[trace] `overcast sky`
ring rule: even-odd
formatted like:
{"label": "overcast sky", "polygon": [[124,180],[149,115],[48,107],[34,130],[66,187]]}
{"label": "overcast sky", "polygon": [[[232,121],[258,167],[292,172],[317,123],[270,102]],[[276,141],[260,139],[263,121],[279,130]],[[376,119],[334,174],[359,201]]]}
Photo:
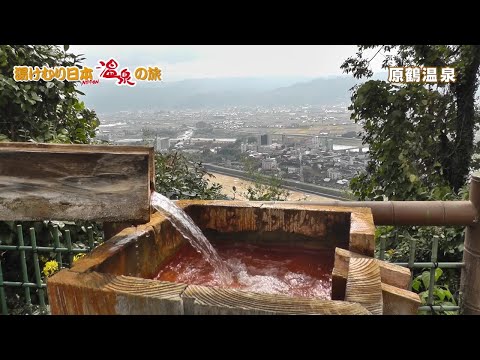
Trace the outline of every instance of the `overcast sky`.
{"label": "overcast sky", "polygon": [[[311,78],[336,75],[341,75],[340,65],[346,58],[355,54],[356,50],[356,45],[120,45],[71,45],[70,51],[85,54],[86,59],[83,63],[87,66],[96,67],[98,60],[107,60],[113,56],[119,63],[121,68],[128,66],[131,70],[137,66],[158,66],[162,71],[162,81],[175,81],[194,78],[247,77],[281,76],[290,77],[298,76]],[[378,56],[372,62],[373,71],[379,71],[382,57]]]}

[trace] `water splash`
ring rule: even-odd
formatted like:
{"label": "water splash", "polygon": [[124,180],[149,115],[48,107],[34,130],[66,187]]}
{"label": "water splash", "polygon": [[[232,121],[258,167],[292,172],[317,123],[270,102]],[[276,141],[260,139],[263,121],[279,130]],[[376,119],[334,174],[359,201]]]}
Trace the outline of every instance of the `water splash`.
{"label": "water splash", "polygon": [[331,272],[334,260],[330,250],[313,250],[283,245],[258,245],[245,242],[224,241],[215,243],[215,249],[226,263],[234,275],[234,280],[231,284],[225,285],[220,282],[212,267],[205,260],[202,256],[191,247],[187,246],[182,247],[173,258],[163,264],[155,278],[157,280],[236,289],[260,293],[275,294],[280,294],[297,297],[325,299],[331,299]]}
{"label": "water splash", "polygon": [[153,192],[151,198],[151,203],[154,208],[166,216],[172,224],[190,243],[197,251],[203,255],[206,261],[213,267],[220,278],[221,282],[226,285],[230,284],[233,280],[231,273],[227,266],[222,260],[215,249],[212,246],[201,230],[185,212],[172,201],[166,197],[156,192]]}

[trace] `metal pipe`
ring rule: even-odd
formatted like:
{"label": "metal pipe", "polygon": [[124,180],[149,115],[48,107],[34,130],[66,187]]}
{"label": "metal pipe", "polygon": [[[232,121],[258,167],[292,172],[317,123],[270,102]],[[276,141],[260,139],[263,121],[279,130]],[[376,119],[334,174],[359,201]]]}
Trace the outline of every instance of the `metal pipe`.
{"label": "metal pipe", "polygon": [[[463,261],[465,264],[461,274],[460,295],[461,306],[464,314],[480,315],[480,225],[476,223],[467,227],[465,234]],[[480,172],[471,176],[470,191],[470,200],[478,212],[480,209]]]}
{"label": "metal pipe", "polygon": [[[371,208],[375,224],[378,225],[407,225],[430,226],[470,226],[475,225],[478,221],[478,213],[474,205],[469,201],[343,201],[331,200],[333,201],[302,202],[303,205],[337,206],[354,207],[364,207]],[[291,201],[280,203],[299,204],[299,202]],[[275,204],[279,202],[263,202]]]}

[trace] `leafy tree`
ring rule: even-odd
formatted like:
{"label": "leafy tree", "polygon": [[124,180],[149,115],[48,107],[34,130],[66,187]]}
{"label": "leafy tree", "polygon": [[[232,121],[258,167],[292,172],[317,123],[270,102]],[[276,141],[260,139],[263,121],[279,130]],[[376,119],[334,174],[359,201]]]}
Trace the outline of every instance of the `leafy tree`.
{"label": "leafy tree", "polygon": [[282,180],[278,178],[271,176],[269,177],[258,174],[253,174],[253,186],[248,187],[245,196],[249,201],[286,201],[290,193],[288,190],[281,188]]}
{"label": "leafy tree", "polygon": [[[365,55],[371,51],[384,56],[382,67],[386,69],[390,66],[455,67],[456,82],[448,84],[443,83],[394,85],[386,81],[369,80],[353,89],[351,107],[353,120],[363,126],[363,140],[370,148],[370,158],[365,172],[358,175],[349,182],[353,193],[359,200],[452,200],[466,197],[465,183],[470,170],[475,164],[471,159],[478,144],[473,144],[479,118],[475,105],[475,94],[478,87],[478,73],[480,62],[480,45],[362,45],[355,56],[346,60],[340,68],[358,78],[370,78],[373,74],[369,64],[373,58]],[[377,238],[385,238],[389,260],[407,261],[409,251],[409,239],[416,239],[417,259],[429,261],[432,236],[439,236],[439,261],[461,260],[463,250],[463,228],[415,227],[378,227]],[[450,289],[456,289],[457,273],[445,270],[446,282],[451,282]]]}
{"label": "leafy tree", "polygon": [[191,162],[181,153],[172,152],[165,154],[157,154],[155,163],[156,169],[156,191],[166,196],[171,199],[202,199],[206,200],[215,199],[226,199],[226,196],[221,193],[222,187],[219,183],[211,183],[206,177],[212,178],[213,176],[207,172],[200,162]]}
{"label": "leafy tree", "polygon": [[[370,158],[366,173],[358,176],[351,183],[352,189],[360,199],[378,199],[384,195],[391,200],[426,200],[451,192],[457,194],[464,185],[472,163],[472,156],[474,149],[474,134],[478,121],[478,114],[475,110],[474,98],[478,85],[478,71],[480,63],[480,45],[387,45],[383,46],[369,45],[358,46],[357,55],[346,60],[341,67],[346,73],[351,73],[357,78],[370,78],[373,74],[369,66],[371,59],[365,59],[365,52],[369,50],[383,51],[384,60],[382,65],[385,69],[389,66],[420,66],[449,67],[455,68],[456,82],[447,84],[437,83],[426,85],[412,83],[400,86],[383,81],[369,80],[355,89],[352,96],[352,119],[363,125],[364,131],[363,140],[370,146]],[[435,189],[441,189],[438,194],[430,193]]]}
{"label": "leafy tree", "polygon": [[240,144],[235,143],[233,144],[228,144],[224,146],[220,149],[218,150],[218,154],[227,158],[228,159],[233,160],[237,160],[241,155]]}
{"label": "leafy tree", "polygon": [[[69,66],[79,65],[83,58],[79,55],[68,53],[68,45],[63,48],[51,45],[0,45],[0,141],[64,143],[90,143],[94,137],[99,121],[94,111],[86,108],[78,96],[83,94],[76,89],[76,83],[65,81],[14,82],[14,66]],[[53,223],[63,230],[70,228],[74,247],[84,247],[87,242],[86,226],[93,225],[96,239],[101,240],[101,225],[82,222],[77,223],[42,221],[44,222],[22,222],[25,245],[30,245],[29,227],[35,227],[39,247],[52,245]],[[11,281],[23,281],[21,275],[19,253],[15,251],[0,253],[5,279]],[[4,244],[18,244],[16,228],[17,222],[0,222],[0,242]],[[22,288],[5,288],[8,296],[10,309],[20,307],[19,312],[26,310],[15,300],[14,294],[23,295]],[[54,261],[54,254],[44,254],[40,256],[41,269],[48,262]],[[34,279],[32,257],[27,257],[30,281]],[[61,246],[65,246],[62,233],[60,237]],[[36,294],[32,290],[32,300],[35,304]]]}
{"label": "leafy tree", "polygon": [[59,143],[89,143],[94,137],[99,121],[94,111],[86,108],[83,102],[79,100],[78,95],[83,93],[76,89],[76,83],[56,80],[49,82],[40,81],[36,82],[16,82],[13,78],[14,66],[47,66],[51,67],[60,66],[78,66],[83,59],[81,55],[77,55],[67,52],[68,46],[63,49],[53,45],[0,45],[0,141],[29,141]]}

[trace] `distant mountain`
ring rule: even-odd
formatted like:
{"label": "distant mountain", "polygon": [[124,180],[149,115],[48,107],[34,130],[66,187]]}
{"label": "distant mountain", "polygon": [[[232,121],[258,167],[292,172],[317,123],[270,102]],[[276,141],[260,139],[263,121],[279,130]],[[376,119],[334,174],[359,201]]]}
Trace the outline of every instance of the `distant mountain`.
{"label": "distant mountain", "polygon": [[335,78],[325,78],[315,79],[309,82],[297,83],[287,87],[280,88],[264,93],[260,100],[266,105],[271,105],[288,104],[295,105],[310,104],[323,105],[336,104],[350,100],[350,94],[349,90],[359,81],[351,77],[337,77]]}
{"label": "distant mountain", "polygon": [[147,83],[137,83],[137,87],[120,87],[111,82],[104,81],[97,85],[90,85],[80,86],[79,90],[86,94],[84,100],[88,107],[95,109],[99,113],[122,111],[149,110],[167,110],[171,109],[234,106],[257,106],[298,105],[308,104],[315,105],[329,105],[349,101],[350,97],[349,89],[360,81],[350,76],[335,77],[314,79],[296,78],[234,78],[212,79],[192,79],[175,82]]}

